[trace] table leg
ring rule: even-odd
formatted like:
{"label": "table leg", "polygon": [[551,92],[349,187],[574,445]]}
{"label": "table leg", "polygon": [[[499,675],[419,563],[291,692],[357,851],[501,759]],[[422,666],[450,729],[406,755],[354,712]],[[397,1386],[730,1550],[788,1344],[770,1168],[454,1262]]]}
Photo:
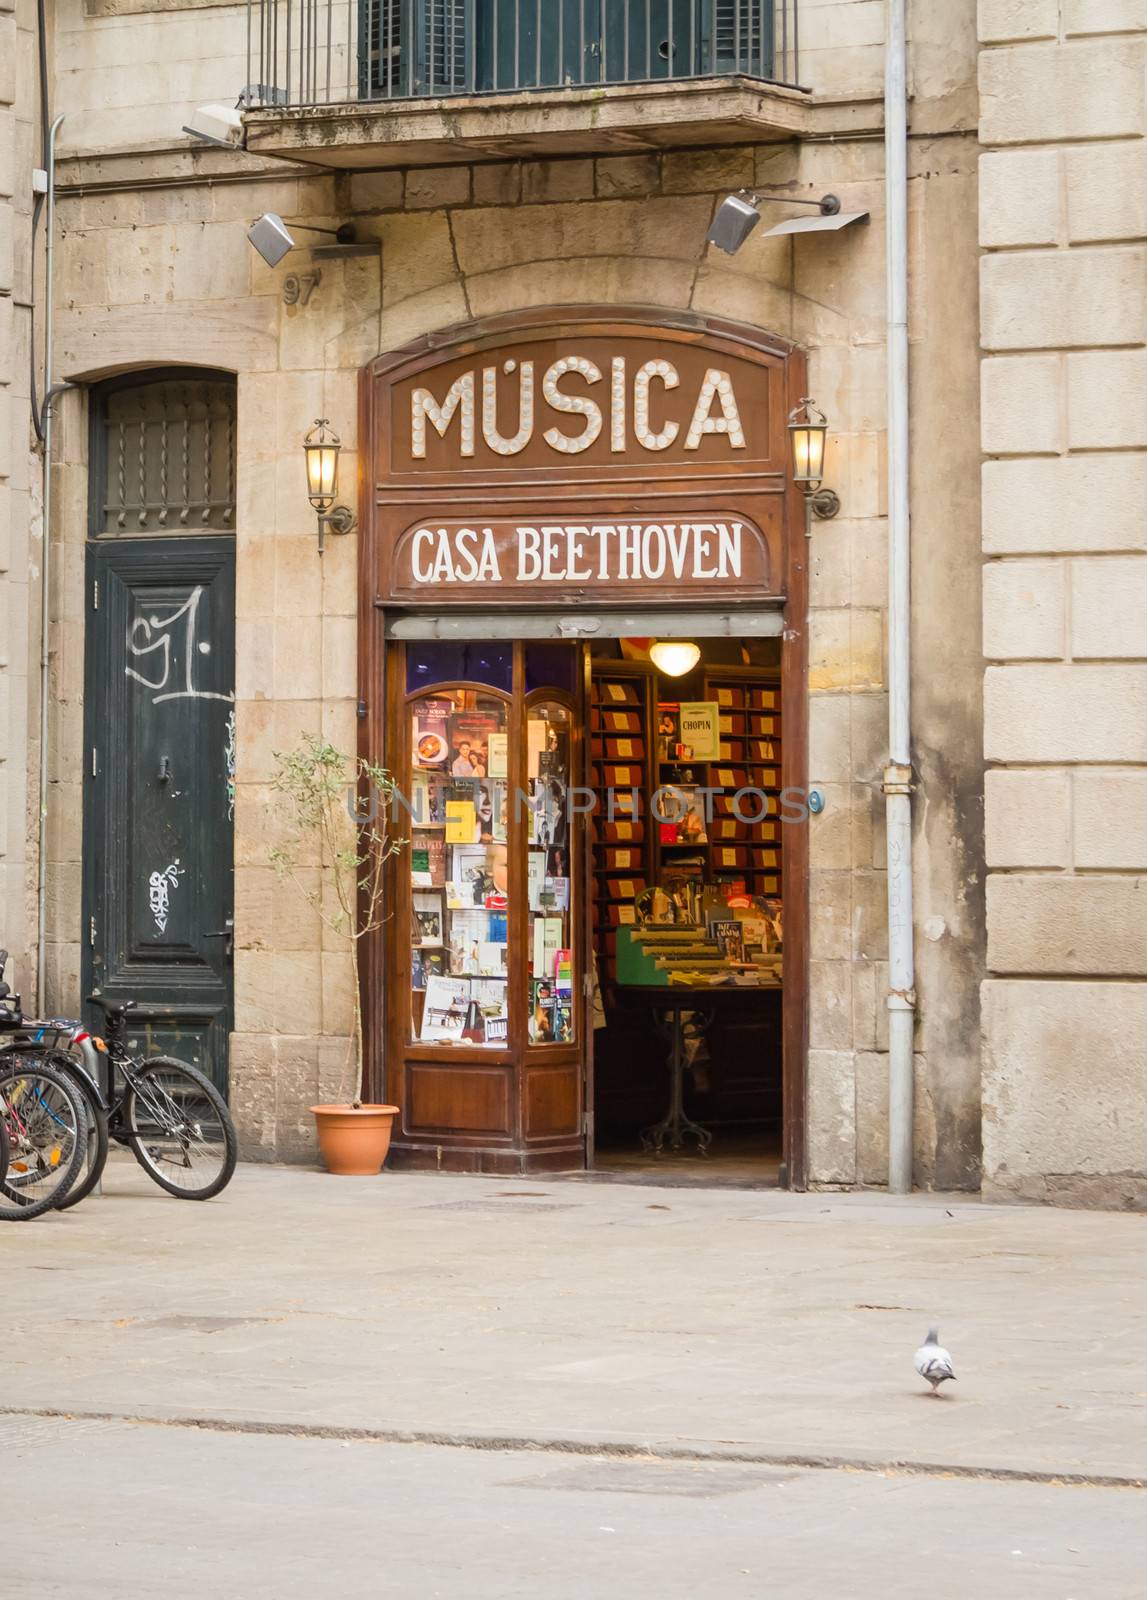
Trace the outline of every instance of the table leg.
{"label": "table leg", "polygon": [[683,1007],[674,1007],[668,1013],[668,1029],[658,1028],[663,1034],[667,1032],[671,1042],[668,1064],[670,1069],[670,1104],[666,1115],[660,1122],[643,1130],[641,1136],[642,1147],[660,1155],[667,1139],[671,1150],[683,1149],[686,1134],[691,1133],[697,1138],[699,1154],[705,1155],[714,1135],[686,1115],[684,1108],[684,1082],[685,1052]]}

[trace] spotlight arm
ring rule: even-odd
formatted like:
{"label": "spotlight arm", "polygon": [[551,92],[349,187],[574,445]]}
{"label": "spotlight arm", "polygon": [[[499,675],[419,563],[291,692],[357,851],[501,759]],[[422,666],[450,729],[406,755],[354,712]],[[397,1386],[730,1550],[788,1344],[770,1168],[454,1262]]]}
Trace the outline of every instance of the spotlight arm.
{"label": "spotlight arm", "polygon": [[343,223],[336,229],[324,228],[292,221],[284,225],[299,231],[308,231],[334,237],[338,243],[356,243],[356,238],[355,224],[351,223]]}
{"label": "spotlight arm", "polygon": [[839,197],[833,194],[826,194],[818,200],[803,199],[788,195],[778,195],[760,194],[752,190],[742,189],[739,194],[749,199],[757,207],[763,202],[790,204],[814,207],[818,209],[821,215],[836,215],[840,213],[841,203]]}

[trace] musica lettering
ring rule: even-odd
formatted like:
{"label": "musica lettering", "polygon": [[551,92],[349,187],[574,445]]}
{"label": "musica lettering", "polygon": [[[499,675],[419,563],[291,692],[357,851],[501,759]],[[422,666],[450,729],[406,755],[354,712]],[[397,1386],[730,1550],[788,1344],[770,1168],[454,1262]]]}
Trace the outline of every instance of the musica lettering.
{"label": "musica lettering", "polygon": [[[550,450],[570,457],[588,450],[607,428],[610,455],[625,455],[631,434],[643,451],[657,455],[680,438],[682,450],[696,452],[707,435],[723,436],[731,452],[746,450],[746,435],[731,374],[719,367],[706,367],[688,409],[673,418],[667,395],[682,385],[677,367],[667,359],[646,360],[630,376],[625,355],[609,357],[607,372],[592,358],[567,354],[549,365],[537,381],[534,360],[510,358],[501,364],[501,373],[517,381],[517,413],[513,433],[506,433],[499,415],[498,365],[460,373],[439,396],[426,386],[413,387],[410,396],[410,456],[415,460],[426,459],[428,425],[443,439],[455,439],[460,458],[473,458],[479,427],[484,444],[497,455],[511,457],[526,451],[538,428],[538,387],[545,406],[559,417],[580,419],[580,423],[542,427],[539,435]],[[605,385],[601,403],[590,391],[598,384]]]}

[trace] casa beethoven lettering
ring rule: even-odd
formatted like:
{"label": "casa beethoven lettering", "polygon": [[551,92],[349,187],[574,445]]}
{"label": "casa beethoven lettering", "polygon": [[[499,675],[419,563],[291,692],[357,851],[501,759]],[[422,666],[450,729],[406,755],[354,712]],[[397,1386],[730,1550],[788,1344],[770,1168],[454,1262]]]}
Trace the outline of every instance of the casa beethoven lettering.
{"label": "casa beethoven lettering", "polygon": [[477,525],[455,521],[412,527],[399,541],[394,577],[396,593],[408,597],[465,587],[475,601],[487,590],[514,592],[524,586],[555,586],[566,592],[630,591],[663,584],[694,589],[732,584],[768,585],[768,550],[761,531],[742,517],[727,513],[702,521],[547,522],[534,525],[500,519]]}
{"label": "casa beethoven lettering", "polygon": [[367,382],[377,487],[375,505],[380,600],[404,604],[569,603],[591,596],[595,603],[779,598],[787,445],[783,361],[725,340],[641,325],[578,328],[567,329],[494,338],[464,354],[457,346],[408,358],[380,358]]}

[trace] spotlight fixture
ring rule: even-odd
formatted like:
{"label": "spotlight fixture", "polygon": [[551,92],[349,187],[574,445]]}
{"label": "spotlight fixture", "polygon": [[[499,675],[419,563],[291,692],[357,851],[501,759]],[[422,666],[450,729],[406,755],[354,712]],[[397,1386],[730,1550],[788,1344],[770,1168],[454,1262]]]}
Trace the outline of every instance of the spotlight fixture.
{"label": "spotlight fixture", "polygon": [[[248,231],[247,238],[256,251],[269,266],[275,267],[289,251],[296,247],[295,240],[280,216],[273,213],[267,213],[260,216]],[[356,237],[354,225],[346,222],[335,229],[295,223],[290,226],[299,230],[332,236],[338,244],[354,244]]]}
{"label": "spotlight fixture", "polygon": [[791,233],[839,229],[851,223],[868,220],[868,212],[845,213],[841,211],[841,201],[836,195],[826,194],[818,200],[807,200],[788,195],[761,195],[749,190],[741,190],[721,202],[707,235],[707,241],[732,256],[740,249],[760,220],[759,206],[763,203],[788,204],[815,207],[818,213],[817,217],[788,219],[768,229],[766,237]]}
{"label": "spotlight fixture", "polygon": [[656,667],[667,676],[675,678],[683,676],[693,669],[700,659],[701,653],[700,648],[695,642],[680,640],[658,640],[651,645],[649,651],[650,658]]}
{"label": "spotlight fixture", "polygon": [[336,534],[345,534],[353,530],[356,520],[350,508],[335,504],[338,482],[338,462],[341,445],[340,439],[325,418],[316,420],[314,426],[305,436],[304,443],[309,501],[318,514],[318,546],[320,557],[323,553],[327,527]]}
{"label": "spotlight fixture", "polygon": [[243,129],[239,110],[222,104],[206,104],[197,108],[189,123],[184,125],[181,130],[200,142],[220,147],[233,149],[242,146]]}

